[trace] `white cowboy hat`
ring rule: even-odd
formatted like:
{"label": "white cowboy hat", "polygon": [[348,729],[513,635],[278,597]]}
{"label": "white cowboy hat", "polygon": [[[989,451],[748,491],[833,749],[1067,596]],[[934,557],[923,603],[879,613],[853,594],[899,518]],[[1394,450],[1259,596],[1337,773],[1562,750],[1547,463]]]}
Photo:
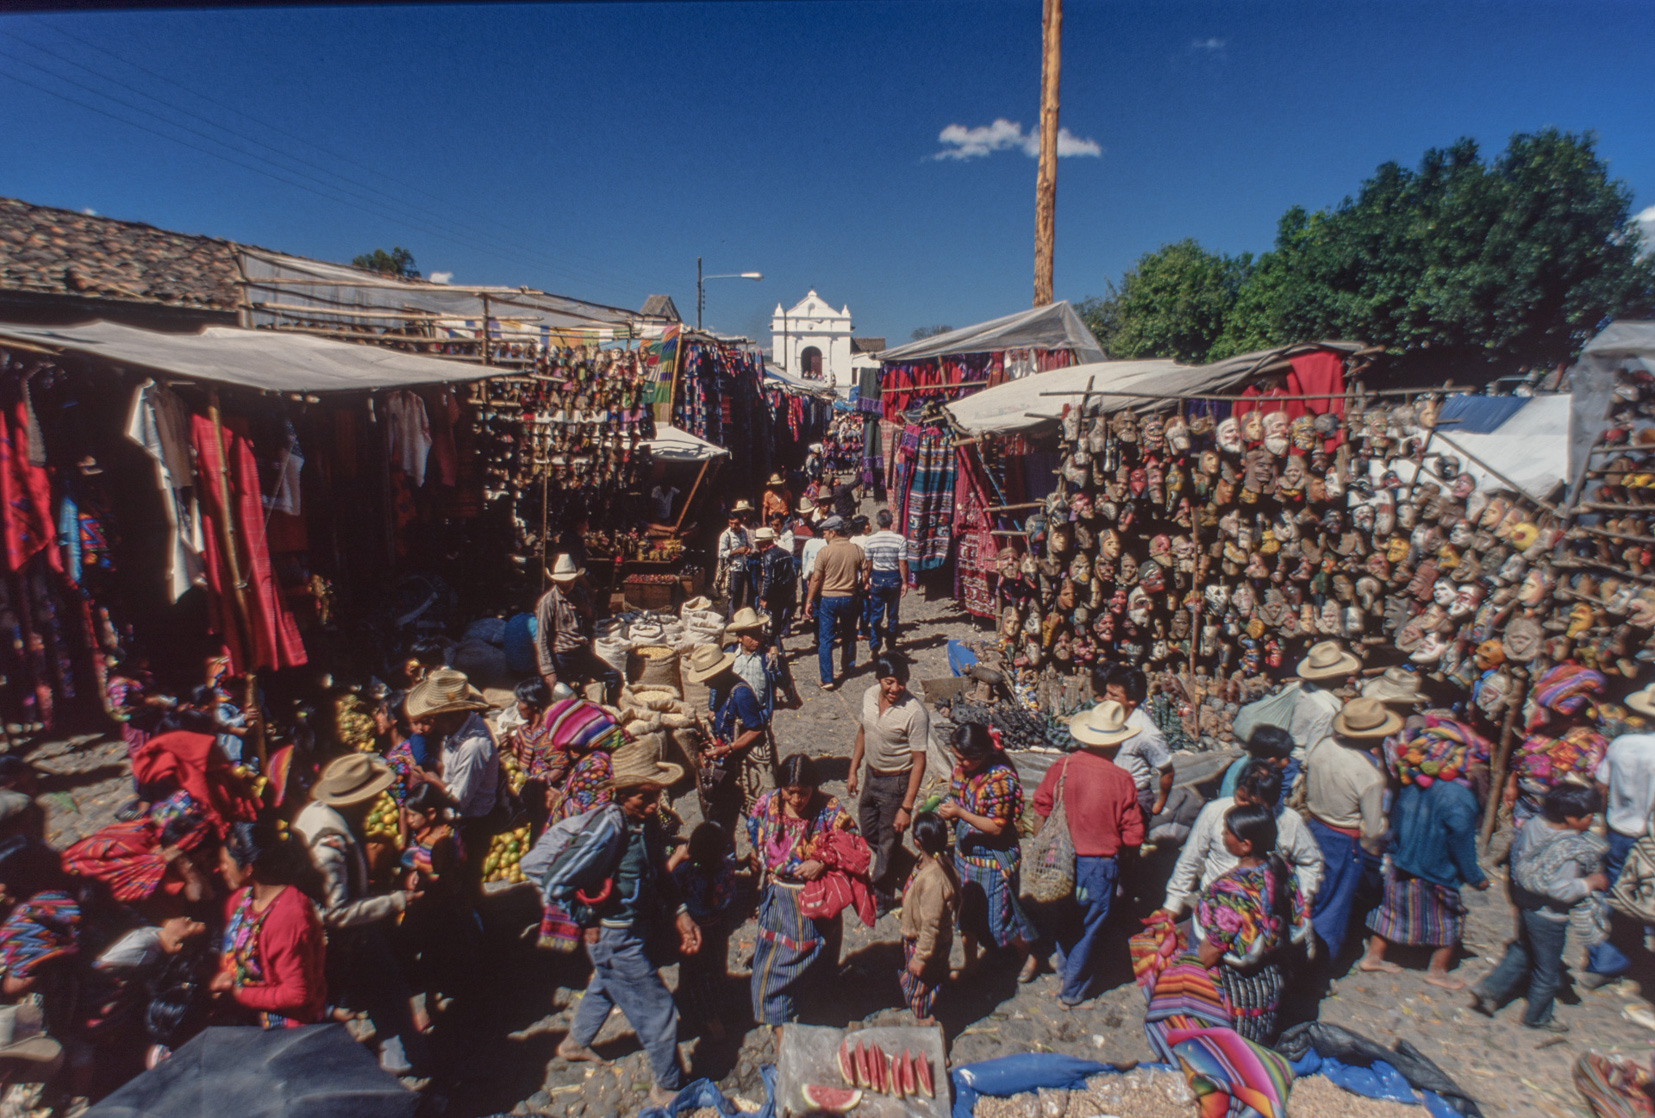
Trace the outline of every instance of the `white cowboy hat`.
{"label": "white cowboy hat", "polygon": [[0,1006],[0,1059],[16,1059],[36,1063],[45,1063],[57,1060],[63,1055],[60,1042],[44,1034],[42,1009],[38,1006],[26,1003]]}
{"label": "white cowboy hat", "polygon": [[702,683],[734,664],[734,655],[723,653],[716,645],[701,645],[692,650],[682,661],[683,672],[691,683]]}
{"label": "white cowboy hat", "polygon": [[768,622],[768,618],[749,607],[744,607],[735,613],[725,625],[726,633],[733,633],[763,628]]}
{"label": "white cowboy hat", "polygon": [[1401,666],[1393,666],[1386,669],[1382,675],[1369,681],[1362,686],[1361,693],[1362,697],[1406,706],[1426,700],[1427,696],[1420,692],[1417,674]]}
{"label": "white cowboy hat", "polygon": [[1390,710],[1378,699],[1364,697],[1354,699],[1345,704],[1332,724],[1335,733],[1343,737],[1360,740],[1387,737],[1401,729],[1405,721],[1398,714]]}
{"label": "white cowboy hat", "polygon": [[816,502],[807,497],[801,497],[798,503],[797,512],[803,514],[808,514],[816,510]]}
{"label": "white cowboy hat", "polygon": [[316,801],[332,806],[346,806],[361,803],[375,798],[387,789],[396,779],[395,773],[383,759],[371,753],[356,752],[337,759],[330,763],[312,789],[312,796]]}
{"label": "white cowboy hat", "polygon": [[1627,696],[1623,702],[1626,706],[1639,713],[1650,716],[1655,717],[1655,682]]}
{"label": "white cowboy hat", "polygon": [[1305,658],[1297,664],[1296,673],[1301,678],[1311,680],[1338,678],[1350,675],[1360,669],[1362,663],[1356,656],[1346,651],[1335,641],[1318,642],[1310,648]]}
{"label": "white cowboy hat", "polygon": [[753,511],[752,506],[748,500],[743,498],[737,500],[730,510],[730,515],[733,516],[740,513]]}
{"label": "white cowboy hat", "polygon": [[780,472],[773,472],[766,481],[767,486],[777,486],[785,484],[785,479]]}
{"label": "white cowboy hat", "polygon": [[549,573],[552,580],[561,583],[573,582],[586,573],[584,568],[577,568],[572,556],[566,553],[558,555],[553,567]]}
{"label": "white cowboy hat", "polygon": [[1084,745],[1098,747],[1117,745],[1136,735],[1140,731],[1126,725],[1127,714],[1121,703],[1114,701],[1105,701],[1072,717],[1067,725],[1074,739]]}
{"label": "white cowboy hat", "polygon": [[683,766],[660,761],[661,736],[653,732],[622,746],[611,753],[611,775],[602,785],[603,789],[612,790],[646,784],[654,784],[666,787],[676,783],[685,775]]}
{"label": "white cowboy hat", "polygon": [[409,691],[404,703],[405,712],[410,720],[416,720],[445,713],[486,709],[488,704],[482,693],[472,686],[464,673],[452,668],[443,667],[433,670]]}
{"label": "white cowboy hat", "polygon": [[757,528],[754,534],[754,541],[757,543],[773,543],[777,538],[777,534],[774,528],[767,526]]}

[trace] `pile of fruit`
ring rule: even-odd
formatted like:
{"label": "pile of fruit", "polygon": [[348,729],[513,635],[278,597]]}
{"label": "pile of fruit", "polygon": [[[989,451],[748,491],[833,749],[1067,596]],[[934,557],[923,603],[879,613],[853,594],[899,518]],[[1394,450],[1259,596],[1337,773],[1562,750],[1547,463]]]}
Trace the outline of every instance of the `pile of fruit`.
{"label": "pile of fruit", "polygon": [[499,882],[517,884],[525,882],[526,878],[520,867],[520,860],[529,847],[529,826],[525,824],[513,830],[504,832],[493,837],[483,863],[484,883]]}
{"label": "pile of fruit", "polygon": [[510,788],[513,793],[519,793],[527,779],[527,775],[519,764],[515,755],[510,748],[501,748],[498,752],[500,763],[509,782]]}
{"label": "pile of fruit", "polygon": [[375,724],[369,706],[359,695],[347,692],[337,699],[335,705],[335,731],[339,742],[348,748],[364,752],[376,749]]}
{"label": "pile of fruit", "polygon": [[398,805],[388,791],[382,793],[374,802],[364,823],[364,836],[368,841],[385,843],[400,848],[400,822]]}
{"label": "pile of fruit", "polygon": [[864,1091],[872,1091],[899,1099],[919,1097],[935,1098],[935,1086],[929,1058],[924,1053],[916,1055],[906,1048],[900,1055],[887,1054],[876,1045],[865,1045],[860,1039],[853,1045],[847,1037],[837,1051],[838,1069],[846,1086],[805,1085],[802,1089],[806,1103],[820,1112],[845,1113],[859,1105]]}

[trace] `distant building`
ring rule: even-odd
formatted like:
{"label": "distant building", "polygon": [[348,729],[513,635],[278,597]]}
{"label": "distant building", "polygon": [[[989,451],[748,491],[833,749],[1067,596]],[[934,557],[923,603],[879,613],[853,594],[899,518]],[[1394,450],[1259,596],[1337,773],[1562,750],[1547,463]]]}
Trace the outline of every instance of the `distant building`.
{"label": "distant building", "polygon": [[674,322],[682,322],[681,317],[671,297],[663,294],[649,295],[643,305],[640,313],[647,316],[661,317]]}
{"label": "distant building", "polygon": [[844,386],[854,382],[857,368],[867,363],[867,354],[884,349],[884,339],[853,338],[851,315],[848,306],[836,311],[812,289],[802,300],[789,309],[777,305],[772,317],[773,364],[790,376]]}

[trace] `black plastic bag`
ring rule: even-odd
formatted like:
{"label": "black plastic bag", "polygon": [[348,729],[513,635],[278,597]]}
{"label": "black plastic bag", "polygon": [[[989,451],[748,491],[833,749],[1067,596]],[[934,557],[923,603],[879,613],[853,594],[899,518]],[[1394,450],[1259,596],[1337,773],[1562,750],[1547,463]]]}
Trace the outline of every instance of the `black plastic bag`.
{"label": "black plastic bag", "polygon": [[1292,1027],[1283,1033],[1275,1049],[1291,1060],[1297,1060],[1313,1049],[1321,1056],[1335,1058],[1346,1064],[1369,1066],[1378,1061],[1388,1063],[1416,1089],[1434,1092],[1456,1111],[1467,1118],[1484,1118],[1477,1102],[1443,1071],[1405,1039],[1397,1041],[1394,1048],[1388,1049],[1376,1042],[1337,1025],[1319,1022],[1306,1022]]}

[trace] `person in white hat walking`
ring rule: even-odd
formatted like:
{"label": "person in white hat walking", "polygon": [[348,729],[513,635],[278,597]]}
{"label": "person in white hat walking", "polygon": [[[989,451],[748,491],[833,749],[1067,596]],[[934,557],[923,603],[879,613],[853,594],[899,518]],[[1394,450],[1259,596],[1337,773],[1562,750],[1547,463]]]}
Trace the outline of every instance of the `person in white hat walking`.
{"label": "person in white hat walking", "polygon": [[304,844],[323,882],[321,913],[328,940],[326,963],[330,999],[366,1010],[379,1039],[381,1067],[395,1075],[422,1074],[427,1066],[427,1042],[414,1026],[410,1005],[411,991],[387,938],[386,927],[404,912],[415,895],[405,889],[378,896],[371,892],[367,864],[359,839],[361,825],[372,804],[396,779],[386,761],[372,753],[354,753],[333,760],[310,790],[311,799],[292,822],[292,834]]}
{"label": "person in white hat walking", "polygon": [[749,600],[746,559],[752,547],[751,536],[746,526],[746,519],[752,510],[750,503],[742,498],[728,512],[726,529],[719,535],[716,546],[715,595],[721,594],[727,598],[729,611],[733,613]]}
{"label": "person in white hat walking", "polygon": [[647,735],[614,751],[612,776],[605,784],[612,801],[584,815],[581,830],[548,866],[528,862],[524,869],[541,877],[544,898],[570,913],[581,928],[594,971],[557,1055],[569,1061],[605,1062],[589,1047],[614,1009],[620,1009],[646,1053],[654,1082],[648,1099],[653,1106],[667,1106],[684,1083],[677,1047],[678,1014],[649,949],[661,932],[675,932],[681,954],[692,957],[701,949],[701,935],[667,866],[668,850],[658,811],[661,793],[684,776],[682,767],[659,760],[660,736]]}
{"label": "person in white hat walking", "polygon": [[613,705],[618,698],[622,682],[620,675],[614,668],[596,656],[592,644],[594,616],[590,600],[577,585],[585,572],[569,554],[559,554],[550,573],[550,586],[537,604],[535,647],[539,672],[549,689],[561,680],[576,688],[589,680],[603,683],[606,703]]}
{"label": "person in white hat walking", "polygon": [[1363,877],[1365,862],[1380,855],[1389,825],[1382,805],[1387,777],[1368,751],[1402,728],[1403,719],[1377,699],[1359,698],[1347,702],[1333,721],[1330,734],[1309,748],[1304,763],[1308,828],[1322,850],[1325,874],[1312,905],[1312,922],[1331,963],[1342,950],[1349,931],[1355,897]]}
{"label": "person in white hat walking", "polygon": [[[423,774],[423,781],[437,786],[454,802],[457,827],[466,851],[485,851],[502,822],[509,789],[503,774],[497,742],[482,713],[488,706],[482,695],[459,670],[438,667],[408,692],[404,705],[410,722],[427,725],[427,736],[438,753],[441,777]],[[474,894],[481,896],[483,858],[472,857],[465,865]]]}

